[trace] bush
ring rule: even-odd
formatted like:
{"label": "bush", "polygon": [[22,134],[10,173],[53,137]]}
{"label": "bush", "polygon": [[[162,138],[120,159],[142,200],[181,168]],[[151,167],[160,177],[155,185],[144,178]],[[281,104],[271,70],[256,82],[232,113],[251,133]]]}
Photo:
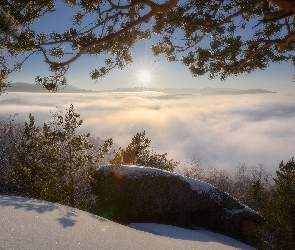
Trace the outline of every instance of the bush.
{"label": "bush", "polygon": [[167,153],[162,154],[158,154],[150,150],[150,146],[151,140],[145,136],[145,131],[137,134],[133,137],[131,143],[124,149],[119,147],[119,151],[116,151],[113,158],[110,163],[115,166],[119,166],[123,164],[130,165],[135,165],[156,168],[163,170],[171,171],[172,172],[179,163],[172,160],[174,159],[168,160],[167,157]]}

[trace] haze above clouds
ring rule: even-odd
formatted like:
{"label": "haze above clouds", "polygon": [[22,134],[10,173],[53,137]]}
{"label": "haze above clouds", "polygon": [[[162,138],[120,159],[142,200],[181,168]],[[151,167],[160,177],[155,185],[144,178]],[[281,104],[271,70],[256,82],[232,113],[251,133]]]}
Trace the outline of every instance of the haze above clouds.
{"label": "haze above clouds", "polygon": [[52,94],[46,93],[10,93],[0,96],[0,115],[2,119],[19,112],[18,121],[28,121],[28,114],[32,113],[40,125],[51,118],[50,111],[54,112],[57,107],[65,112],[71,102],[84,121],[82,128],[83,132],[90,132],[92,136],[98,136],[104,139],[112,137],[117,144],[124,147],[130,142],[132,137],[138,132],[146,131],[146,135],[150,138],[155,151],[159,153],[168,153],[168,158],[181,161],[180,167],[193,157],[199,158],[205,166],[233,171],[239,163],[245,163],[250,166],[261,163],[274,174],[281,160],[286,161],[295,155],[295,105],[294,100],[295,94],[281,94],[275,93],[246,95],[215,95],[211,96],[191,95],[167,95],[156,92],[128,93],[79,93],[75,94],[59,93]]}

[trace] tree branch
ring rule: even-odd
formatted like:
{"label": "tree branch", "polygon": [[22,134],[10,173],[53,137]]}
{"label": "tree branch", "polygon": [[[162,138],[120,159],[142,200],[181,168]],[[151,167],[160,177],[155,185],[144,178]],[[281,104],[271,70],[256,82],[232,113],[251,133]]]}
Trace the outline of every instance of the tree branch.
{"label": "tree branch", "polygon": [[[58,67],[62,67],[70,64],[76,60],[83,55],[86,50],[91,47],[99,45],[117,38],[136,27],[138,25],[142,23],[147,22],[158,13],[166,13],[174,8],[178,2],[178,0],[170,0],[163,4],[157,4],[151,1],[147,0],[140,0],[142,1],[137,1],[133,4],[144,4],[150,6],[152,10],[145,15],[132,22],[126,27],[114,33],[112,33],[104,37],[95,40],[86,44],[82,44],[77,42],[73,40],[65,39],[52,42],[43,43],[38,47],[44,56],[46,64],[47,63]],[[53,45],[61,42],[68,42],[80,46],[79,52],[74,56],[70,59],[63,62],[55,62],[50,60],[45,49],[41,46],[48,45]],[[89,29],[85,34],[90,30],[96,28],[92,27],[94,28]],[[94,26],[98,27],[99,25]],[[129,6],[133,6],[132,4]]]}

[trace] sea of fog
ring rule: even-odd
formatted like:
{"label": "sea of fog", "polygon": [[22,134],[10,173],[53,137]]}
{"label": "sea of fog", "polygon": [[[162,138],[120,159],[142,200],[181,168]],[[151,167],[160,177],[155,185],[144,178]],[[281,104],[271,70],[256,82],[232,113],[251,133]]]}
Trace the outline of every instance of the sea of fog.
{"label": "sea of fog", "polygon": [[12,92],[0,96],[0,116],[2,120],[17,114],[15,120],[19,122],[27,121],[30,113],[35,116],[36,122],[41,125],[45,121],[49,121],[58,108],[64,112],[72,103],[84,122],[81,128],[81,132],[90,132],[92,136],[97,136],[103,139],[112,137],[117,145],[125,147],[131,140],[132,136],[139,132],[146,131],[146,135],[150,138],[153,149],[159,153],[168,153],[168,157],[181,162],[180,167],[193,158],[198,158],[207,167],[215,167],[220,169],[233,170],[240,164],[245,163],[250,166],[262,163],[268,171],[274,173],[281,161],[286,161],[295,155],[295,94],[284,94],[274,93],[246,95],[214,95],[210,96],[194,95],[168,95],[156,92],[128,93],[77,93],[73,94],[61,93],[36,93]]}

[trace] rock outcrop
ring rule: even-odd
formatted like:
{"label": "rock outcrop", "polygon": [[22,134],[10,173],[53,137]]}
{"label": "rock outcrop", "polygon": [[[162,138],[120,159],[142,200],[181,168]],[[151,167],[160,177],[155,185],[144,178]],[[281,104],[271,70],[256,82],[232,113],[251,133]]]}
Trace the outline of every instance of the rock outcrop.
{"label": "rock outcrop", "polygon": [[231,196],[207,183],[162,170],[135,166],[122,166],[118,168],[114,168],[110,166],[105,166],[97,169],[95,180],[93,187],[93,193],[99,197],[98,203],[95,207],[93,212],[106,217],[120,223],[127,224],[134,222],[151,222],[175,225],[187,228],[193,228],[198,226],[224,234],[244,242],[248,242],[249,234],[254,230],[263,225],[265,219],[254,211],[247,207]]}

